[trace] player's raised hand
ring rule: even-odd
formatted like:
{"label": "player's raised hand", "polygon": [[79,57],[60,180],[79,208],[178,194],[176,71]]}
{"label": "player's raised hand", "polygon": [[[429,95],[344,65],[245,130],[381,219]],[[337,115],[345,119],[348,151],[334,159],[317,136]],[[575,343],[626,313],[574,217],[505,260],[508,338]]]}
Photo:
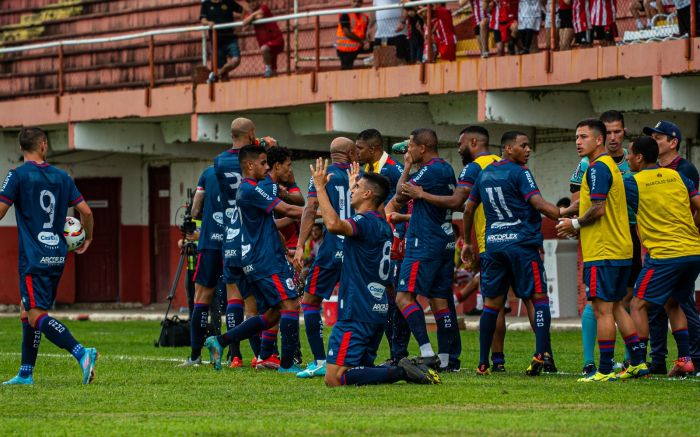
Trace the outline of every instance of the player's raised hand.
{"label": "player's raised hand", "polygon": [[274,147],[278,146],[278,143],[276,139],[272,137],[268,136],[266,136],[262,138],[264,140],[267,147]]}
{"label": "player's raised hand", "polygon": [[413,164],[413,158],[410,153],[406,153],[403,155],[404,159],[404,165],[408,170]]}
{"label": "player's raised hand", "polygon": [[319,157],[316,162],[316,166],[310,165],[311,174],[317,191],[325,187],[330,178],[327,172],[328,164],[328,160]]}
{"label": "player's raised hand", "polygon": [[422,199],[424,192],[422,187],[407,183],[402,184],[402,194],[417,200]]}
{"label": "player's raised hand", "polygon": [[75,251],[76,254],[83,254],[87,250],[90,245],[92,240],[85,240],[81,246],[77,249]]}
{"label": "player's raised hand", "polygon": [[350,167],[348,171],[349,183],[350,187],[352,187],[358,180],[360,176],[360,166],[358,162],[354,161],[355,162],[352,162]]}

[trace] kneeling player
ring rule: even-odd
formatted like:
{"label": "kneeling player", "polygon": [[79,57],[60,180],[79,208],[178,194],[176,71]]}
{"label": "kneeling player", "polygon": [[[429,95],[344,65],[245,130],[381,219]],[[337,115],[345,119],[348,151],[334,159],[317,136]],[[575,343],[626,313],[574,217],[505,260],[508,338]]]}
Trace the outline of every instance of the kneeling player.
{"label": "kneeling player", "polygon": [[382,338],[387,315],[388,304],[386,292],[390,274],[390,257],[393,235],[390,227],[380,212],[389,191],[389,181],[383,176],[368,172],[358,181],[359,167],[355,162],[350,178],[350,184],[352,192],[351,204],[357,213],[351,218],[342,221],[332,206],[325,188],[330,179],[327,170],[329,165],[318,158],[316,168],[311,170],[324,223],[330,233],[346,236],[339,294],[339,309],[338,322],[333,328],[329,342],[325,381],[328,386],[392,383],[403,380],[423,384],[440,383],[439,376],[432,370],[418,367],[405,357],[399,361],[398,366],[372,367]]}
{"label": "kneeling player", "polygon": [[[637,214],[637,223],[642,242],[648,250],[643,268],[637,280],[631,307],[633,317],[640,338],[648,338],[649,328],[647,308],[649,302],[666,308],[678,348],[678,358],[668,376],[683,376],[694,373],[694,366],[690,356],[687,318],[679,304],[691,300],[696,278],[700,272],[700,235],[696,224],[700,218],[696,213],[695,222],[690,209],[691,203],[695,210],[700,210],[700,197],[694,184],[675,170],[657,167],[658,145],[652,137],[641,137],[631,145],[627,159],[632,170],[638,173],[631,179],[625,179],[625,188],[628,204]],[[646,344],[641,350],[646,355]]]}

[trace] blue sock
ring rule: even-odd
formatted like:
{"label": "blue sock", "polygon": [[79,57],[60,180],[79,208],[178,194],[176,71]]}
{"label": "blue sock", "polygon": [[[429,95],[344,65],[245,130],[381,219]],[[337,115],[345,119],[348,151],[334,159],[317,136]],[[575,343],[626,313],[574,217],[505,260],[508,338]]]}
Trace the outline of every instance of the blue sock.
{"label": "blue sock", "polygon": [[648,344],[649,340],[648,337],[640,337],[640,347],[644,363],[647,359],[647,352]]}
{"label": "blue sock", "polygon": [[454,322],[451,328],[452,333],[453,337],[449,354],[449,360],[452,365],[459,367],[461,363],[460,359],[462,350],[461,337],[458,322],[456,309],[455,304],[453,299],[448,299],[448,306],[451,312],[451,317]]}
{"label": "blue sock", "polygon": [[299,312],[294,310],[282,310],[281,313],[280,327],[281,347],[281,367],[286,369],[290,367],[294,364],[294,355],[297,349],[299,333]]}
{"label": "blue sock", "polygon": [[264,315],[258,315],[248,319],[233,329],[217,337],[218,342],[223,348],[235,342],[239,342],[253,336],[270,327]]}
{"label": "blue sock", "polygon": [[598,371],[604,374],[608,374],[612,372],[614,363],[614,359],[615,339],[609,340],[603,340],[599,339],[598,343],[600,351],[600,363],[598,367]]}
{"label": "blue sock", "polygon": [[678,358],[684,358],[689,357],[690,354],[689,349],[689,338],[688,329],[682,329],[671,332],[677,344],[678,352]]}
{"label": "blue sock", "polygon": [[341,377],[341,385],[354,385],[359,386],[377,384],[391,384],[406,379],[405,371],[398,367],[355,367],[347,370]]}
{"label": "blue sock", "polygon": [[258,333],[249,338],[249,342],[252,352],[253,350],[254,357],[259,357],[261,353],[261,337],[260,333]]}
{"label": "blue sock", "polygon": [[440,359],[440,367],[446,367],[449,363],[449,354],[452,348],[452,344],[454,337],[452,328],[454,323],[449,307],[435,312],[434,316],[437,327],[438,349],[438,356]]}
{"label": "blue sock", "polygon": [[629,352],[630,356],[630,363],[635,366],[643,362],[643,359],[640,346],[640,341],[638,336],[636,332],[623,338],[625,343],[625,349]]}
{"label": "blue sock", "polygon": [[551,315],[548,296],[543,298],[534,300],[535,318],[536,353],[537,354],[543,354],[546,352],[551,353],[550,329],[551,321]]}
{"label": "blue sock", "polygon": [[408,344],[410,340],[411,332],[407,322],[396,305],[395,302],[389,301],[389,310],[387,318],[387,325],[389,325],[387,332],[391,337],[389,339],[391,354],[391,356],[397,363],[400,359],[408,356]]}
{"label": "blue sock", "polygon": [[276,329],[269,329],[262,332],[260,336],[261,341],[260,344],[260,351],[259,358],[264,360],[268,358],[272,355],[276,353],[276,346],[278,330]]}
{"label": "blue sock", "polygon": [[429,343],[429,339],[428,337],[424,314],[422,309],[418,303],[414,302],[403,309],[402,314],[415,338],[419,345],[422,346]]}
{"label": "blue sock", "polygon": [[491,359],[494,365],[497,364],[505,364],[505,357],[503,352],[492,352],[491,357]]}
{"label": "blue sock", "polygon": [[190,359],[193,361],[200,357],[202,348],[207,332],[208,324],[209,308],[210,308],[209,304],[201,303],[195,303],[192,314],[190,326],[191,344],[191,354]]}
{"label": "blue sock", "polygon": [[68,328],[59,321],[45,313],[37,319],[36,326],[46,337],[50,341],[59,347],[66,350],[74,356],[78,361],[82,358],[84,351],[84,347],[74,339]]}
{"label": "blue sock", "polygon": [[[226,320],[227,330],[231,330],[242,323],[244,319],[244,303],[242,299],[231,299],[227,301],[226,316]],[[237,357],[242,358],[240,350],[240,342],[234,342],[230,345],[229,354],[229,358]]]}
{"label": "blue sock", "polygon": [[479,339],[480,343],[480,360],[479,365],[484,364],[489,366],[489,353],[496,327],[498,316],[500,309],[494,308],[484,305],[483,311],[480,317]]}
{"label": "blue sock", "polygon": [[595,363],[594,352],[597,335],[597,323],[592,305],[590,303],[586,305],[582,314],[581,322],[582,330],[582,339],[584,360],[584,364]]}
{"label": "blue sock", "polygon": [[321,318],[320,305],[302,304],[302,308],[304,316],[305,329],[307,338],[310,348],[315,360],[325,360],[326,356],[323,338],[323,323]]}
{"label": "blue sock", "polygon": [[25,378],[32,376],[35,365],[41,338],[41,331],[32,328],[27,318],[22,318],[22,336],[21,363],[19,376]]}

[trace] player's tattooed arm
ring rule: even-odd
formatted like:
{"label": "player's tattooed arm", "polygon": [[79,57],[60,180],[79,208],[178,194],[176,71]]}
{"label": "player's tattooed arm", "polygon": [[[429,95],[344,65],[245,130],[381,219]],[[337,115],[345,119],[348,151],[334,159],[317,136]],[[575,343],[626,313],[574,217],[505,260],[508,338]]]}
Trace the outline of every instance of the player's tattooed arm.
{"label": "player's tattooed arm", "polygon": [[[327,172],[328,165],[328,161],[318,157],[315,168],[310,164],[311,172],[314,184],[317,190],[317,196],[324,224],[328,231],[337,235],[352,236],[353,232],[351,224],[345,220],[341,220],[331,203],[325,188],[330,178]],[[356,182],[350,182],[354,185]]]}
{"label": "player's tattooed arm", "polygon": [[605,214],[606,200],[599,199],[597,200],[592,200],[591,206],[582,217],[575,219],[571,219],[565,218],[560,220],[556,228],[559,236],[574,236],[580,228],[586,226],[593,224],[597,220]]}

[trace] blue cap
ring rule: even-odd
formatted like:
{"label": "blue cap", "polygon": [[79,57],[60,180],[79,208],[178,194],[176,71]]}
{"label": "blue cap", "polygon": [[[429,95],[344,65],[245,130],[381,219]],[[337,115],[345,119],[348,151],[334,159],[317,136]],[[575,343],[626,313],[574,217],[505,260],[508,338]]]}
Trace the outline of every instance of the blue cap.
{"label": "blue cap", "polygon": [[676,138],[680,142],[682,138],[681,132],[677,125],[669,121],[665,121],[661,120],[653,128],[649,127],[644,127],[642,132],[646,135],[651,135],[655,133],[666,135],[672,138]]}

